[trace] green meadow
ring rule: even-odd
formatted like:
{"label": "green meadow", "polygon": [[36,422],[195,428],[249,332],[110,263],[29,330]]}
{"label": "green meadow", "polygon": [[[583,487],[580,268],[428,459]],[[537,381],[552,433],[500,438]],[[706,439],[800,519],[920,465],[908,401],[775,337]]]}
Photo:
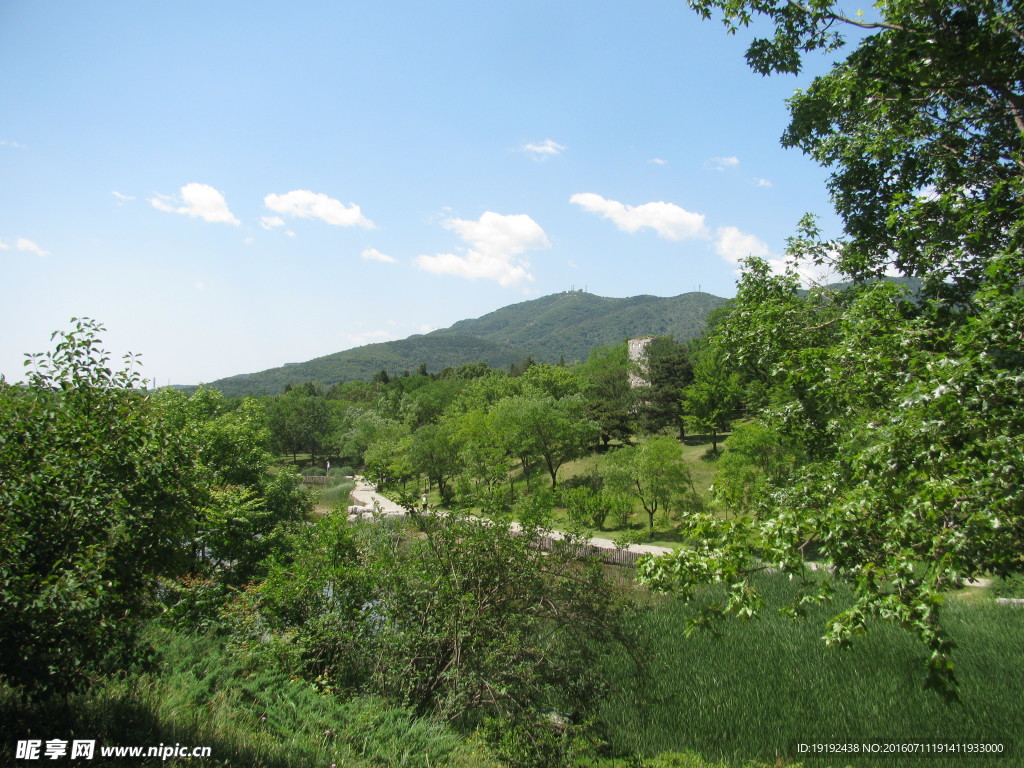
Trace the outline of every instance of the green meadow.
{"label": "green meadow", "polygon": [[[943,609],[943,621],[957,645],[954,658],[960,685],[960,701],[950,702],[923,686],[923,648],[910,633],[877,620],[847,648],[827,647],[821,638],[826,620],[842,610],[844,592],[838,591],[834,604],[811,608],[804,618],[792,619],[777,612],[796,592],[794,585],[782,576],[764,576],[756,580],[766,599],[760,618],[742,622],[730,617],[686,636],[687,621],[724,594],[711,588],[687,604],[673,598],[653,599],[642,617],[642,634],[649,645],[641,650],[649,661],[649,674],[638,678],[624,654],[608,659],[608,672],[620,680],[616,695],[607,701],[604,714],[613,725],[610,739],[615,752],[651,755],[667,751],[694,751],[709,759],[732,761],[754,759],[773,764],[779,759],[798,759],[807,766],[874,766],[919,765],[929,768],[1024,764],[1021,740],[1024,712],[1024,609],[1001,605],[971,590],[951,595]],[[1004,758],[965,756],[894,759],[860,755],[820,758],[798,753],[798,743],[998,743],[1004,745]]]}

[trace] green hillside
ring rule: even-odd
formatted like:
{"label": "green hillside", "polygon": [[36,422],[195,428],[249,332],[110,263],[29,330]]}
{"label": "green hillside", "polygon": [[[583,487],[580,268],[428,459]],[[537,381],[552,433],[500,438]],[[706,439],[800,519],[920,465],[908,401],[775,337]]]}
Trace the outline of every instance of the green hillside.
{"label": "green hillside", "polygon": [[354,380],[368,380],[383,369],[392,375],[407,371],[413,372],[424,362],[429,370],[435,371],[469,362],[481,361],[492,367],[504,368],[526,356],[509,346],[470,336],[448,335],[442,332],[435,332],[429,335],[415,335],[402,340],[371,344],[343,351],[301,363],[290,364],[256,373],[238,375],[212,382],[211,386],[230,396],[273,394],[280,394],[288,383],[297,384],[313,381],[329,386],[339,382]]}
{"label": "green hillside", "polygon": [[282,393],[286,385],[315,381],[328,386],[338,382],[370,379],[382,369],[393,375],[416,370],[422,363],[432,372],[478,360],[498,369],[530,357],[539,362],[577,361],[585,359],[593,347],[617,344],[628,338],[646,335],[671,335],[682,341],[702,333],[709,313],[727,300],[704,293],[690,293],[672,297],[639,296],[627,298],[609,298],[578,291],[550,295],[502,308],[479,318],[462,320],[447,328],[401,340],[366,345],[307,361],[255,373],[238,375],[210,383],[229,396]]}

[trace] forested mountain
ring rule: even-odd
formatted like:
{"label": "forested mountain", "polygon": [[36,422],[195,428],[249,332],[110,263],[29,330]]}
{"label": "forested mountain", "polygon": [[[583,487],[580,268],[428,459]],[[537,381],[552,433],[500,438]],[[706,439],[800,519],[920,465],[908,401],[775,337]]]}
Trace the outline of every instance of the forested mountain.
{"label": "forested mountain", "polygon": [[432,372],[476,361],[501,369],[529,357],[538,362],[578,361],[585,359],[593,347],[617,344],[630,337],[645,335],[670,335],[681,341],[701,334],[709,313],[727,300],[699,291],[666,298],[646,295],[627,298],[609,298],[578,291],[550,295],[505,307],[478,318],[459,321],[450,327],[401,340],[366,345],[304,362],[218,380],[210,384],[227,395],[278,394],[288,385],[314,381],[329,386],[340,381],[367,380],[384,369],[390,376],[416,370],[423,364]]}

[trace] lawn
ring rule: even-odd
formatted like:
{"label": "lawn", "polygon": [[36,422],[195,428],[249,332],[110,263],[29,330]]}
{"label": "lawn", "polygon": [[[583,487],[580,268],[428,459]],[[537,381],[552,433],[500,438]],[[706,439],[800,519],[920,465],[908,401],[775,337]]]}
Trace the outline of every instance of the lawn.
{"label": "lawn", "polygon": [[848,649],[828,648],[821,639],[825,621],[842,610],[841,602],[812,611],[805,619],[791,620],[775,611],[793,595],[795,586],[780,576],[764,576],[758,581],[767,598],[762,618],[744,623],[728,617],[713,632],[704,630],[685,636],[686,620],[722,594],[710,587],[689,606],[672,598],[651,601],[640,626],[648,646],[642,650],[651,661],[651,677],[638,679],[623,656],[608,659],[609,674],[623,682],[616,695],[607,701],[604,714],[613,726],[612,743],[618,752],[652,755],[659,752],[692,750],[713,759],[758,759],[773,763],[777,756],[801,759],[808,766],[890,766],[910,763],[855,755],[826,759],[799,755],[796,744],[833,742],[1001,743],[1005,758],[930,757],[920,765],[930,768],[1024,764],[1024,743],[1018,743],[1024,718],[1024,610],[998,605],[978,592],[951,596],[943,610],[944,624],[957,644],[954,659],[961,685],[959,702],[951,703],[923,686],[925,649],[907,632],[876,620]]}

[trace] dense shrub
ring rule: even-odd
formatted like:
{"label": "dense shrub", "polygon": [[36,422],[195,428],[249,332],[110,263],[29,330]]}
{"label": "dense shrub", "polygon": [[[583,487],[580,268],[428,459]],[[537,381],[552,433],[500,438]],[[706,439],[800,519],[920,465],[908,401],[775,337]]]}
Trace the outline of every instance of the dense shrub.
{"label": "dense shrub", "polygon": [[[275,566],[264,583],[248,588],[231,610],[234,649],[243,656],[313,681],[323,690],[345,695],[370,691],[421,716],[440,716],[470,730],[496,717],[515,735],[514,745],[492,727],[482,730],[524,765],[532,759],[552,761],[551,739],[574,733],[558,752],[566,759],[599,742],[599,731],[589,724],[596,705],[610,688],[597,661],[610,643],[631,647],[625,609],[597,563],[574,557],[574,541],[551,553],[532,547],[538,528],[518,534],[508,525],[469,519],[423,518],[423,537],[380,523],[351,528],[341,516],[329,516],[297,534],[292,558]],[[566,712],[573,729],[552,729],[544,711]]]}
{"label": "dense shrub", "polygon": [[70,332],[54,334],[59,340],[53,352],[32,357],[33,366],[24,385],[8,385],[0,376],[0,625],[4,630],[0,649],[0,678],[31,694],[50,694],[83,687],[102,668],[123,666],[133,660],[138,618],[154,610],[155,578],[162,573],[171,573],[183,563],[182,542],[197,511],[202,480],[193,456],[175,433],[160,402],[139,389],[140,378],[129,362],[124,370],[114,371],[97,338],[103,327],[81,319]]}

